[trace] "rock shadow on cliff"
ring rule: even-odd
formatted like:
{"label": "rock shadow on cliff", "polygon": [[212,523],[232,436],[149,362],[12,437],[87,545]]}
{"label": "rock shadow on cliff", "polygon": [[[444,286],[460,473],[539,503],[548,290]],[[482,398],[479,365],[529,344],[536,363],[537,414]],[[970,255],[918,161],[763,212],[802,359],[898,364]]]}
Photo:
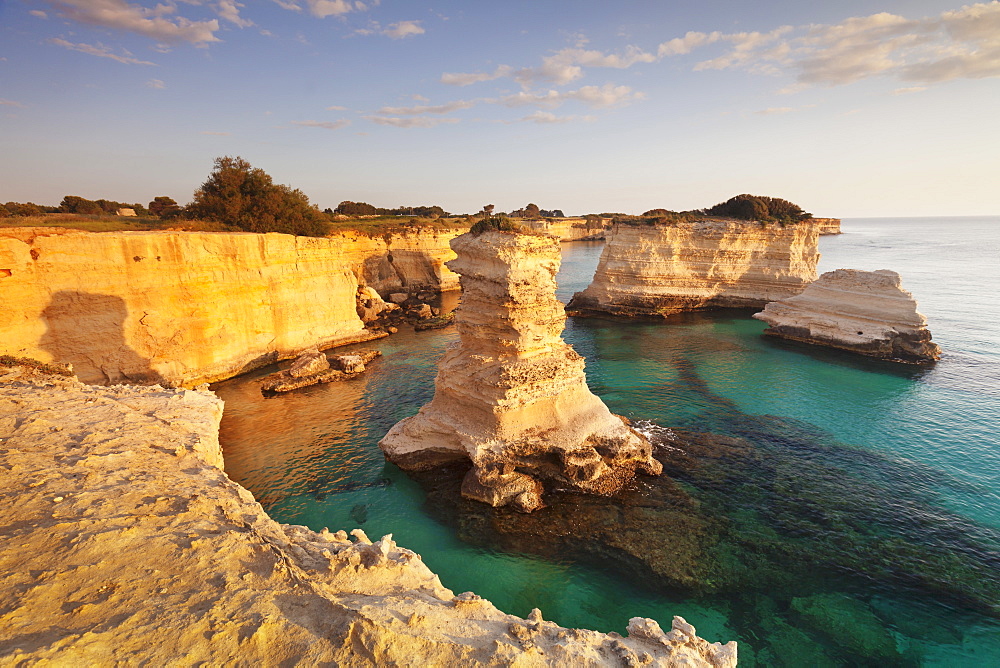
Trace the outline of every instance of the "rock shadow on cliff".
{"label": "rock shadow on cliff", "polygon": [[125,301],[118,296],[69,290],[55,292],[41,315],[47,328],[40,341],[40,347],[52,354],[57,362],[72,365],[77,376],[84,382],[104,384],[154,384],[163,382],[162,376],[152,368],[150,360],[136,352],[128,343],[126,332],[130,315]]}

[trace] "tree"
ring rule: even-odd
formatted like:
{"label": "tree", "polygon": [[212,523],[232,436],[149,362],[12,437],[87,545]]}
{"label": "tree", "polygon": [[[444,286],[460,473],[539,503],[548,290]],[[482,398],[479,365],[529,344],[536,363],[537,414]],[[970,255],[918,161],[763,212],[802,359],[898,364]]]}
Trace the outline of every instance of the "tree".
{"label": "tree", "polygon": [[157,216],[163,218],[168,218],[175,217],[181,213],[181,208],[174,199],[167,196],[156,196],[148,205],[148,210],[151,215]]}
{"label": "tree", "polygon": [[88,215],[102,214],[104,212],[98,203],[78,196],[68,195],[61,200],[59,207],[60,212]]}
{"label": "tree", "polygon": [[317,207],[310,204],[307,196],[299,190],[285,185],[274,184],[270,176],[260,169],[253,167],[241,157],[224,156],[215,159],[214,168],[208,178],[194,194],[194,200],[187,208],[193,216],[218,222],[251,232],[278,232],[308,236],[324,236],[328,227]]}
{"label": "tree", "polygon": [[540,210],[538,206],[533,203],[529,203],[524,210],[524,218],[529,219],[536,219],[540,217]]}
{"label": "tree", "polygon": [[777,222],[782,225],[790,223],[794,223],[811,218],[812,214],[805,212],[798,206],[786,200],[764,196],[757,196],[746,194],[741,194],[710,208],[705,211],[708,215],[729,217],[745,220],[767,222]]}

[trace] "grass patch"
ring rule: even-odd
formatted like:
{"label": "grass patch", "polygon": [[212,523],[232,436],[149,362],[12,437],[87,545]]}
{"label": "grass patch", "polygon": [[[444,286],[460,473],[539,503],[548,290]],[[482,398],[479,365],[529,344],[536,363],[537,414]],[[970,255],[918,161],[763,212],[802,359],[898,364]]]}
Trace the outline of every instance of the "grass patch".
{"label": "grass patch", "polygon": [[81,230],[90,232],[151,231],[174,230],[216,232],[231,231],[221,224],[209,221],[197,220],[174,219],[162,220],[158,218],[125,217],[110,215],[90,215],[57,213],[38,216],[8,217],[0,219],[0,228],[27,227],[60,228]]}

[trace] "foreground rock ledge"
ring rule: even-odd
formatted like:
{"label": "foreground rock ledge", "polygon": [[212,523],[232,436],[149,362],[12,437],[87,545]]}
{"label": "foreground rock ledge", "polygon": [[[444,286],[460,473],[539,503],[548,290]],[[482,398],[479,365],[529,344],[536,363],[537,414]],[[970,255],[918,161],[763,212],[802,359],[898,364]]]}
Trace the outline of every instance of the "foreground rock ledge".
{"label": "foreground rock ledge", "polygon": [[723,308],[762,308],[767,302],[797,294],[816,278],[819,226],[808,221],[785,226],[733,220],[708,218],[704,220],[653,225],[616,224],[610,233],[591,284],[572,298],[567,308],[573,315],[666,316],[683,311]]}
{"label": "foreground rock ledge", "polygon": [[709,644],[678,616],[666,633],[653,620],[633,618],[628,637],[564,628],[543,620],[536,609],[526,620],[508,615],[471,593],[454,596],[413,552],[396,546],[389,535],[373,543],[361,531],[328,533],[273,522],[248,492],[224,475],[217,431],[223,404],[213,393],[145,387],[96,387],[22,367],[0,367],[0,511],[0,664],[115,665],[452,665],[579,665],[736,666],[736,644]]}
{"label": "foreground rock ledge", "polygon": [[469,233],[451,241],[458,257],[447,264],[461,277],[462,299],[455,316],[460,338],[440,360],[434,399],[416,415],[395,425],[379,444],[388,459],[406,470],[427,470],[447,461],[467,458],[474,463],[462,487],[462,495],[497,506],[508,505],[527,512],[542,506],[542,479],[590,493],[612,494],[632,479],[637,471],[658,475],[663,467],[652,457],[650,443],[609,410],[586,386],[583,358],[561,339],[566,317],[562,304],[555,298],[555,277],[560,261],[560,248],[555,236],[491,231],[476,235]]}
{"label": "foreground rock ledge", "polygon": [[770,324],[764,333],[773,336],[847,350],[875,357],[911,363],[933,362],[940,357],[940,348],[932,341],[925,317],[917,311],[917,304],[911,293],[902,288],[899,274],[889,270],[867,271],[848,269],[839,269],[822,275],[799,295],[771,303],[753,317]]}

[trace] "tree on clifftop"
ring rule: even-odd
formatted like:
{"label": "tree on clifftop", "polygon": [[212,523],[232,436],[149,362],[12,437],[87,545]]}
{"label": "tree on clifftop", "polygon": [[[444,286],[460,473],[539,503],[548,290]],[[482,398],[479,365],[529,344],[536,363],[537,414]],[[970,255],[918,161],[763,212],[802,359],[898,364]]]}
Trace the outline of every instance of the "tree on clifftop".
{"label": "tree on clifftop", "polygon": [[805,212],[798,206],[786,200],[764,196],[757,196],[746,194],[741,194],[706,210],[705,213],[709,215],[735,218],[744,220],[768,222],[777,222],[781,224],[794,223],[811,218],[812,214]]}
{"label": "tree on clifftop", "polygon": [[310,205],[308,197],[299,190],[285,185],[274,184],[270,176],[260,169],[253,167],[243,158],[226,156],[214,159],[215,167],[209,177],[194,194],[194,200],[187,208],[192,216],[218,222],[251,232],[277,232],[307,236],[323,236],[328,230],[324,217],[315,206]]}

